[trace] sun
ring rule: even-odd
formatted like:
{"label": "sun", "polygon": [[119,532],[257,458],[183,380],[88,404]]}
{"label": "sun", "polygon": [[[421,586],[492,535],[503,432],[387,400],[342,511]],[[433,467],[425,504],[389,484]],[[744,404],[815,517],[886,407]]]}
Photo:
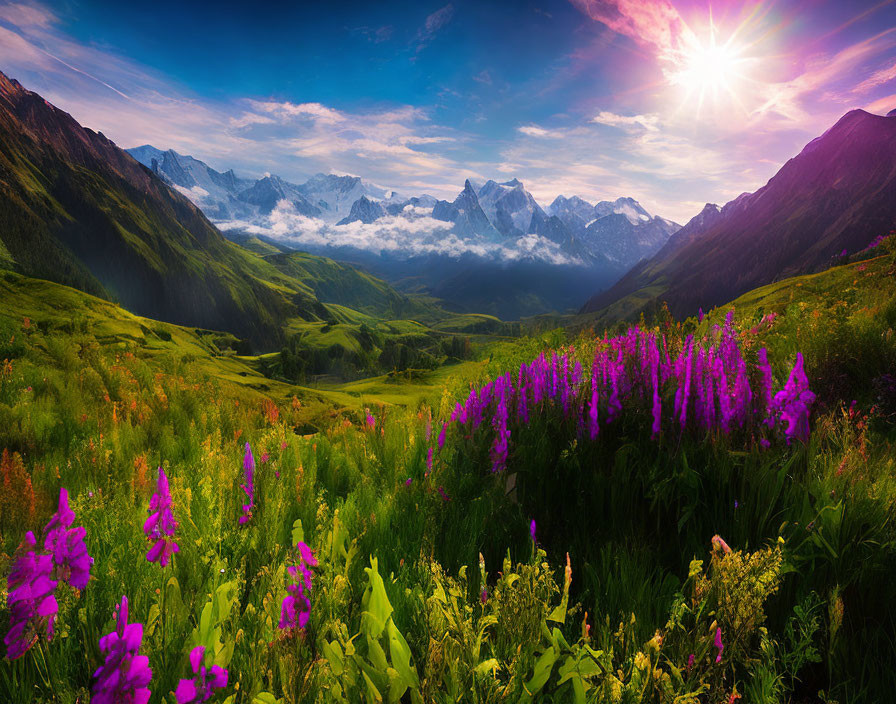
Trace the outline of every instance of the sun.
{"label": "sun", "polygon": [[734,44],[733,38],[724,43],[718,43],[713,31],[708,41],[702,44],[695,36],[674,58],[675,68],[668,73],[669,82],[673,85],[681,87],[685,93],[685,101],[698,97],[700,107],[708,100],[715,102],[726,96],[738,101],[738,89],[741,82],[745,77],[744,70],[748,61],[744,56],[742,48]]}

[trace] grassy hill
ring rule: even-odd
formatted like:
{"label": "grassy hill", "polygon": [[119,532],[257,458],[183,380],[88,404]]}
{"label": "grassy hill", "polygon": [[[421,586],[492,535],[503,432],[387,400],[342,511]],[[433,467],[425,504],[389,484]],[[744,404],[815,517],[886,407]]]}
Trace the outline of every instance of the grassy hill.
{"label": "grassy hill", "polygon": [[228,331],[249,341],[258,352],[279,349],[286,339],[285,327],[291,319],[309,322],[341,320],[341,312],[328,309],[325,304],[336,304],[376,318],[413,318],[431,322],[443,316],[438,307],[402,295],[372,276],[325,258],[295,252],[287,253],[255,239],[247,249],[225,239],[195,206],[103,136],[81,126],[71,117],[0,73],[0,266],[28,276],[62,283],[118,303],[134,313],[179,324]]}

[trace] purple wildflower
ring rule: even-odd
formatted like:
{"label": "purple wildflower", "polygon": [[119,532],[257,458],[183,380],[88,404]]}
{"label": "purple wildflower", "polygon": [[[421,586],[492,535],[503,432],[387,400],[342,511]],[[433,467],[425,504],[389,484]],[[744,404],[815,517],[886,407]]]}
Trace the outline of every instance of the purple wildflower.
{"label": "purple wildflower", "polygon": [[146,521],[143,528],[145,535],[153,543],[145,558],[151,562],[158,562],[163,569],[168,563],[172,554],[179,551],[179,546],[172,538],[178,525],[171,511],[172,503],[167,475],[160,466],[157,483],[157,490],[151,498],[149,509],[152,513]]}
{"label": "purple wildflower", "polygon": [[716,663],[720,663],[722,659],[722,655],[724,648],[722,641],[722,635],[721,628],[717,628],[714,641],[714,646],[718,649],[718,653],[716,657]]}
{"label": "purple wildflower", "polygon": [[45,528],[44,548],[50,552],[56,571],[56,578],[68,583],[77,589],[84,589],[87,585],[93,560],[89,555],[84,540],[87,531],[82,527],[69,529],[75,518],[75,514],[69,507],[67,490],[63,488],[60,491],[58,509]]}
{"label": "purple wildflower", "polygon": [[438,448],[440,452],[444,446],[447,430],[448,424],[446,421],[443,425],[438,437]]}
{"label": "purple wildflower", "polygon": [[52,579],[53,563],[50,555],[35,553],[36,540],[32,532],[27,531],[22,547],[23,553],[16,560],[8,577],[8,590],[7,603],[10,614],[10,629],[4,639],[7,649],[7,657],[11,660],[16,659],[29,650],[39,638],[40,631],[45,629],[48,640],[52,638],[58,606],[54,594],[58,582]]}
{"label": "purple wildflower", "polygon": [[536,520],[532,519],[530,524],[529,531],[531,540],[536,544]]}
{"label": "purple wildflower", "polygon": [[784,431],[789,443],[794,437],[805,442],[808,438],[810,409],[815,400],[816,396],[808,387],[808,381],[803,368],[803,358],[801,353],[797,353],[795,363],[785,387],[774,396],[773,407],[778,411],[780,420],[787,425]]}
{"label": "purple wildflower", "polygon": [[433,466],[433,448],[429,446],[427,453],[427,458],[426,462],[427,466],[427,474],[431,473]]}
{"label": "purple wildflower", "polygon": [[687,666],[687,671],[689,671],[693,668],[695,660],[695,653],[694,655],[693,653],[689,655]]}
{"label": "purple wildflower", "polygon": [[366,417],[366,425],[371,429],[375,427],[376,421],[373,415],[367,412]]}
{"label": "purple wildflower", "polygon": [[244,473],[245,483],[240,486],[247,497],[247,503],[242,506],[243,514],[239,519],[239,524],[242,525],[248,522],[252,517],[252,511],[254,507],[254,483],[255,461],[248,441],[245,445],[244,466]]}
{"label": "purple wildflower", "polygon": [[480,600],[483,605],[487,602],[488,598],[488,593],[487,588],[483,587],[480,594]]}
{"label": "purple wildflower", "polygon": [[287,595],[284,599],[281,606],[281,617],[277,628],[284,629],[297,628],[304,629],[310,617],[310,593],[312,585],[312,573],[310,568],[318,565],[318,561],[310,547],[303,542],[299,542],[296,547],[297,553],[297,564],[288,566],[287,571],[296,582],[287,586]]}
{"label": "purple wildflower", "polygon": [[220,666],[214,665],[208,670],[204,664],[205,652],[205,646],[197,646],[190,652],[189,661],[194,675],[193,679],[181,679],[175,692],[175,697],[177,704],[198,704],[205,702],[213,696],[213,690],[226,687],[228,679],[228,671]]}
{"label": "purple wildflower", "polygon": [[412,483],[412,479],[413,478],[409,477],[405,480],[405,485],[406,487],[410,487]]}
{"label": "purple wildflower", "polygon": [[440,485],[438,488],[438,492],[443,501],[447,503],[448,502],[450,501],[450,497],[447,494],[443,486]]}
{"label": "purple wildflower", "polygon": [[138,623],[128,623],[128,600],[123,595],[116,621],[116,630],[102,637],[99,642],[100,651],[104,656],[104,663],[94,674],[96,681],[93,688],[92,704],[147,704],[151,693],[148,688],[152,675],[147,656],[139,655],[143,632],[143,625]]}

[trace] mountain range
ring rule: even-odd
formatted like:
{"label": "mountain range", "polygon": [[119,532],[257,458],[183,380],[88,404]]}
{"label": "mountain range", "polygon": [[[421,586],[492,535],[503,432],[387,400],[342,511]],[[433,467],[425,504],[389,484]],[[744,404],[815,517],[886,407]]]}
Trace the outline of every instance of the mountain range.
{"label": "mountain range", "polygon": [[148,144],[127,150],[132,156],[190,199],[223,228],[264,227],[267,219],[276,209],[319,220],[320,229],[331,236],[333,246],[339,246],[340,237],[330,229],[355,223],[372,224],[380,220],[404,216],[407,220],[425,215],[441,223],[450,223],[447,229],[459,238],[506,244],[533,234],[556,244],[565,255],[583,265],[605,263],[625,268],[657,251],[680,226],[663,218],[652,216],[632,197],[591,204],[578,197],[559,196],[546,210],[540,206],[518,178],[500,184],[492,179],[481,184],[469,179],[454,201],[439,200],[427,194],[408,198],[365,182],[359,177],[319,173],[300,185],[269,174],[255,180],[238,177],[232,169],[221,173],[199,160],[170,150],[163,151]]}
{"label": "mountain range", "polygon": [[[167,183],[194,201],[229,237],[239,242],[255,235],[276,244],[319,253],[361,266],[409,291],[421,291],[444,298],[460,310],[486,312],[509,318],[577,307],[581,302],[581,290],[610,284],[638,261],[655,253],[680,226],[664,218],[651,216],[638,202],[630,197],[591,204],[579,197],[560,197],[544,209],[519,180],[477,182],[469,178],[453,201],[440,200],[426,194],[410,197],[363,182],[359,177],[318,174],[298,185],[268,174],[254,181],[236,176],[232,169],[221,173],[192,157],[146,145],[128,151]],[[475,286],[460,286],[472,269],[486,278]]]}
{"label": "mountain range", "polygon": [[843,252],[853,253],[866,247],[873,238],[896,229],[896,110],[885,117],[854,109],[788,161],[766,185],[753,193],[745,193],[721,207],[711,204],[676,233],[651,258],[641,261],[608,290],[595,295],[583,306],[583,313],[599,313],[604,320],[631,318],[666,302],[674,316],[685,316],[726,302],[753,288],[796,274],[824,269]]}

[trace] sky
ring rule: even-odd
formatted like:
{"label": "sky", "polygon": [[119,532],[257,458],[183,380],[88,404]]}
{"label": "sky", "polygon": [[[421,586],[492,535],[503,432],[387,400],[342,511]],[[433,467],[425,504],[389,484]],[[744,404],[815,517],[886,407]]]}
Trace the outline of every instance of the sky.
{"label": "sky", "polygon": [[417,0],[413,2],[222,2],[82,0],[42,3],[0,2],[0,70],[125,148],[147,144],[195,156],[218,169],[255,177],[271,172],[298,184],[317,172],[351,174],[409,196],[425,193],[452,200],[467,179],[521,179],[543,206],[561,194],[597,201],[633,196],[652,213],[684,223],[709,201],[721,204],[763,185],[783,163],[852,108],[884,114],[896,107],[896,0],[711,2],[663,0]]}

